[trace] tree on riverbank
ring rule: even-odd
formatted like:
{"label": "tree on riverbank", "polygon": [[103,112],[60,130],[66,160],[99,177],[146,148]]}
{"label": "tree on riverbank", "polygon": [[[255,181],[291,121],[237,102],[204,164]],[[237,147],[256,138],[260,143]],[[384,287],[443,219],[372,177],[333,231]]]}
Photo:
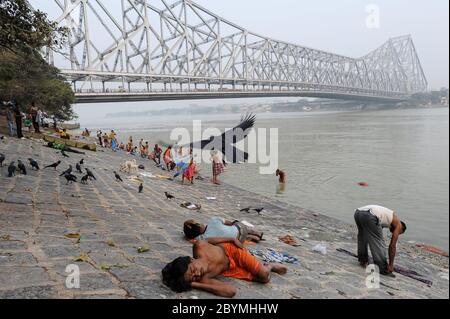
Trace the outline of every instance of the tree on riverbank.
{"label": "tree on riverbank", "polygon": [[39,50],[45,46],[54,50],[59,50],[64,46],[67,38],[67,29],[58,27],[56,23],[50,22],[45,14],[37,10],[33,10],[26,0],[0,0],[0,100],[7,101],[13,98],[25,105],[34,102],[50,115],[55,116],[61,120],[71,120],[75,115],[71,106],[74,101],[74,95],[70,86],[59,73],[58,69],[48,64],[41,56]]}

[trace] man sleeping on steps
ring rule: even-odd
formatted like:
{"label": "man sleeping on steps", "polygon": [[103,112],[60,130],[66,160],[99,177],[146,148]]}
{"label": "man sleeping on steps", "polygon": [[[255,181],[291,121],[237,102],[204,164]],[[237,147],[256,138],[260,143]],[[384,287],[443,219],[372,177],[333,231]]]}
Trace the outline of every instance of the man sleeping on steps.
{"label": "man sleeping on steps", "polygon": [[229,277],[237,279],[256,282],[266,284],[270,282],[272,271],[281,275],[287,274],[287,268],[279,264],[267,264],[263,265],[258,259],[245,250],[243,245],[238,239],[232,238],[211,238],[204,241],[197,241],[193,247],[193,258],[189,257],[180,257],[171,262],[162,270],[163,282],[175,292],[180,293],[189,291],[193,289],[203,290],[218,296],[228,298],[233,298],[236,293],[236,288],[229,284],[224,283],[216,279],[219,276]]}

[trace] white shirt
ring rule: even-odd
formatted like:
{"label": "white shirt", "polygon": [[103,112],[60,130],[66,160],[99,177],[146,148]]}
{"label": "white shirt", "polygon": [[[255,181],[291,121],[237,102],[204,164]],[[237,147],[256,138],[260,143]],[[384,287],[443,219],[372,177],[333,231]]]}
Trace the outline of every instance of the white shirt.
{"label": "white shirt", "polygon": [[378,218],[382,227],[385,228],[389,228],[393,222],[394,212],[388,208],[376,205],[370,205],[368,206],[362,207],[357,210],[362,211],[367,211]]}

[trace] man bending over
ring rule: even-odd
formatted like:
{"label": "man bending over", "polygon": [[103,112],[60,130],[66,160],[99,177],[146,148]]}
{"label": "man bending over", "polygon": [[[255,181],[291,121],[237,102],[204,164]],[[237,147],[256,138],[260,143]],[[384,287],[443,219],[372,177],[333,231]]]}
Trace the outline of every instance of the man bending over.
{"label": "man bending over", "polygon": [[181,257],[168,264],[162,271],[163,279],[164,284],[171,288],[175,292],[180,293],[196,289],[205,291],[221,297],[231,298],[235,296],[236,292],[236,288],[228,284],[222,282],[216,279],[219,275],[227,277],[266,284],[270,281],[272,271],[281,275],[286,274],[287,270],[285,266],[278,264],[270,264],[264,265],[248,252],[242,248],[244,248],[243,244],[236,238],[211,238],[205,241],[198,241],[194,244],[193,251],[193,258],[189,257]]}

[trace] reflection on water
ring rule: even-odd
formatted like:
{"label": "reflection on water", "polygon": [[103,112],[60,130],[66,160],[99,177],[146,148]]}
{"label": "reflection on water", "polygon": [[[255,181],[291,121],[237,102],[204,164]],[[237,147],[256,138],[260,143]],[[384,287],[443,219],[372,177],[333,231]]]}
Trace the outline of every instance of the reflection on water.
{"label": "reflection on water", "polygon": [[[287,188],[282,191],[275,176],[259,175],[259,165],[230,165],[222,181],[262,194],[353,223],[353,209],[369,204],[378,204],[394,209],[408,224],[407,239],[430,243],[448,249],[449,225],[449,113],[448,109],[395,110],[389,111],[292,114],[259,114],[256,127],[269,128],[279,128],[279,166],[287,173]],[[240,115],[218,115],[192,118],[180,117],[159,118],[155,117],[106,120],[81,118],[82,126],[113,128],[119,130],[122,140],[133,134],[134,139],[147,138],[152,144],[162,140],[168,141],[170,129],[174,127],[185,127],[192,130],[192,119],[202,119],[205,127],[217,127],[221,129],[234,126]],[[362,187],[357,184],[362,181],[368,182],[370,187]],[[210,167],[202,167],[204,173],[209,174]]]}

